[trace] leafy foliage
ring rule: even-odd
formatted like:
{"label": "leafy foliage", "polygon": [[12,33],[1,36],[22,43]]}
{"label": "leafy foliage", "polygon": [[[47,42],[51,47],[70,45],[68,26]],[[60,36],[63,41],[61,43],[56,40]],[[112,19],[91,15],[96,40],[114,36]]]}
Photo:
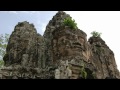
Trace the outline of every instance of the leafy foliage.
{"label": "leafy foliage", "polygon": [[94,31],[90,33],[93,35],[91,36],[96,37],[101,37],[101,34],[103,34],[98,32]]}
{"label": "leafy foliage", "polygon": [[81,72],[82,78],[86,79],[87,77],[87,72],[85,71],[85,67],[83,65]]}
{"label": "leafy foliage", "polygon": [[87,73],[84,68],[81,73],[82,74],[82,78],[86,79],[87,77]]}
{"label": "leafy foliage", "polygon": [[85,79],[87,78],[87,72],[85,70],[85,66],[83,62],[82,61],[82,65],[81,74],[82,78]]}
{"label": "leafy foliage", "polygon": [[4,34],[6,35],[1,34],[0,37],[0,68],[4,63],[3,58],[6,52],[6,48],[8,43],[9,38],[9,34]]}
{"label": "leafy foliage", "polygon": [[66,26],[68,26],[72,29],[77,29],[77,22],[76,24],[74,18],[73,20],[69,17],[67,18],[65,18],[63,24]]}
{"label": "leafy foliage", "polygon": [[92,73],[92,74],[92,75],[95,80],[96,76],[95,72]]}
{"label": "leafy foliage", "polygon": [[4,64],[4,61],[2,60],[0,60],[0,67],[1,69]]}

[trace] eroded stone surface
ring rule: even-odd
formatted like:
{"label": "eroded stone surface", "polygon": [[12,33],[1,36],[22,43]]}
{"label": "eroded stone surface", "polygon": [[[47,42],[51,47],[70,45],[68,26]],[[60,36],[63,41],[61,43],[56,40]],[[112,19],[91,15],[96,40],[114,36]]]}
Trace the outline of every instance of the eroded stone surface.
{"label": "eroded stone surface", "polygon": [[97,78],[101,79],[102,77],[102,79],[111,78],[111,79],[114,78],[119,78],[119,72],[117,68],[117,66],[115,60],[113,51],[111,51],[109,47],[106,45],[105,41],[102,40],[102,38],[96,37],[91,37],[89,40],[90,45],[91,43],[91,47],[92,53],[93,55],[91,59],[93,62],[97,70],[96,71]]}
{"label": "eroded stone surface", "polygon": [[3,59],[5,63],[5,66],[1,69],[0,70],[0,78],[3,79],[56,79],[105,79],[112,78],[116,79],[120,78],[118,69],[115,61],[114,54],[105,43],[101,38],[97,38],[91,37],[88,42],[86,33],[79,29],[71,29],[71,28],[67,26],[63,26],[63,20],[67,17],[71,17],[63,11],[59,11],[49,22],[46,28],[44,35],[42,36],[38,34],[33,24],[31,24],[27,21],[18,23],[19,24],[15,26],[15,28],[10,37],[9,40],[7,47],[6,54]]}
{"label": "eroded stone surface", "polygon": [[44,41],[43,37],[39,34],[37,34],[37,32],[33,24],[29,24],[29,22],[25,22],[27,21],[19,23],[17,23],[19,24],[15,26],[15,30],[13,31],[11,35],[8,43],[7,49],[6,53],[7,52],[3,59],[5,62],[5,66],[9,66],[13,64],[13,65],[16,64],[24,66],[33,67],[38,67],[38,61],[42,61],[44,58],[43,59],[44,51]]}
{"label": "eroded stone surface", "polygon": [[[65,26],[57,28],[55,31],[54,30],[52,34],[53,34],[52,46],[53,56],[53,65],[59,66],[58,67],[57,71],[58,70],[60,71],[60,75],[58,76],[62,76],[59,78],[63,79],[67,78],[68,79],[76,79],[80,78],[81,72],[81,68],[82,70],[84,64],[84,68],[87,68],[93,72],[94,72],[94,67],[91,62],[89,58],[90,58],[88,54],[89,50],[88,52],[88,45],[86,37],[87,35],[81,30],[77,29],[73,30],[75,29],[70,29],[70,27],[63,27]],[[76,68],[78,69],[73,69]],[[88,66],[90,67],[87,67]]]}
{"label": "eroded stone surface", "polygon": [[71,16],[62,11],[57,11],[59,12],[55,14],[57,15],[54,15],[52,19],[51,19],[46,27],[46,29],[43,36],[45,39],[46,48],[45,53],[46,55],[47,65],[50,65],[51,67],[53,59],[52,50],[52,44],[51,43],[53,42],[51,42],[53,38],[52,32],[57,28],[62,26],[63,24],[64,19],[68,17],[72,18],[70,17]]}

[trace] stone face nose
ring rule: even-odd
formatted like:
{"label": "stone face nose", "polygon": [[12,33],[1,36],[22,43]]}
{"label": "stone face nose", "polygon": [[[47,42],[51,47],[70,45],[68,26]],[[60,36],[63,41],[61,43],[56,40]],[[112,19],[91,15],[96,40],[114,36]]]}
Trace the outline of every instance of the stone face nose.
{"label": "stone face nose", "polygon": [[73,35],[73,44],[80,45],[81,47],[81,44],[79,40],[79,37],[77,35]]}
{"label": "stone face nose", "polygon": [[79,42],[79,39],[77,35],[75,35],[74,38],[76,42]]}

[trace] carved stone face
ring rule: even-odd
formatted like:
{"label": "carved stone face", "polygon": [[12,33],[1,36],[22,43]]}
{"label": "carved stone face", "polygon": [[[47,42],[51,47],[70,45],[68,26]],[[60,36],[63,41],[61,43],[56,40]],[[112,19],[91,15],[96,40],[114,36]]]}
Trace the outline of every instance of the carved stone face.
{"label": "carved stone face", "polygon": [[27,42],[21,41],[16,41],[14,42],[10,43],[12,44],[8,44],[12,47],[9,48],[8,59],[11,63],[9,64],[13,63],[11,64],[16,63],[20,63],[22,58],[22,53],[25,53],[26,51],[26,46]]}
{"label": "carved stone face", "polygon": [[[30,44],[29,46],[30,40],[29,42],[30,37],[29,39],[27,38],[21,38],[22,37],[26,35],[23,35],[22,34],[20,38],[20,36],[20,33],[18,36],[15,32],[15,34],[17,36],[12,36],[10,40],[9,46],[7,47],[8,55],[7,56],[8,60],[7,59],[6,62],[7,64],[7,60],[8,62],[8,64],[12,64],[16,63],[20,64],[22,60],[22,55],[28,53],[29,52]],[[27,34],[26,37],[30,36],[28,35]],[[12,63],[9,63],[10,62]]]}
{"label": "carved stone face", "polygon": [[84,38],[83,38],[79,35],[76,33],[76,34],[70,31],[70,30],[67,30],[63,31],[58,34],[58,37],[56,33],[56,37],[54,38],[53,39],[53,43],[52,41],[53,45],[53,55],[54,59],[59,59],[59,55],[60,57],[73,56],[79,55],[82,53],[80,53],[83,49],[84,51],[84,45],[85,41]]}

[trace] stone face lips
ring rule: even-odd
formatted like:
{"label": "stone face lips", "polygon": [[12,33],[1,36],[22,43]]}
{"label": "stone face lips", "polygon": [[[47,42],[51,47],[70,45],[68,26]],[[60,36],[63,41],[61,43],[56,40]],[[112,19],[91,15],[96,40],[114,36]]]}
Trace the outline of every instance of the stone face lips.
{"label": "stone face lips", "polygon": [[63,26],[63,20],[67,17],[71,17],[63,11],[59,11],[49,22],[46,28],[44,35],[42,36],[38,34],[33,24],[30,24],[26,21],[18,23],[19,24],[15,26],[15,28],[10,37],[9,40],[7,47],[6,54],[4,57],[5,66],[0,72],[0,78],[10,79],[11,78],[12,79],[17,78],[15,79],[24,78],[29,79],[29,78],[33,79],[37,78],[42,79],[100,79],[119,78],[119,72],[115,61],[114,54],[105,43],[101,38],[97,37],[98,38],[92,37],[87,41],[87,37],[86,33],[79,29],[71,29],[71,28],[67,26]]}

